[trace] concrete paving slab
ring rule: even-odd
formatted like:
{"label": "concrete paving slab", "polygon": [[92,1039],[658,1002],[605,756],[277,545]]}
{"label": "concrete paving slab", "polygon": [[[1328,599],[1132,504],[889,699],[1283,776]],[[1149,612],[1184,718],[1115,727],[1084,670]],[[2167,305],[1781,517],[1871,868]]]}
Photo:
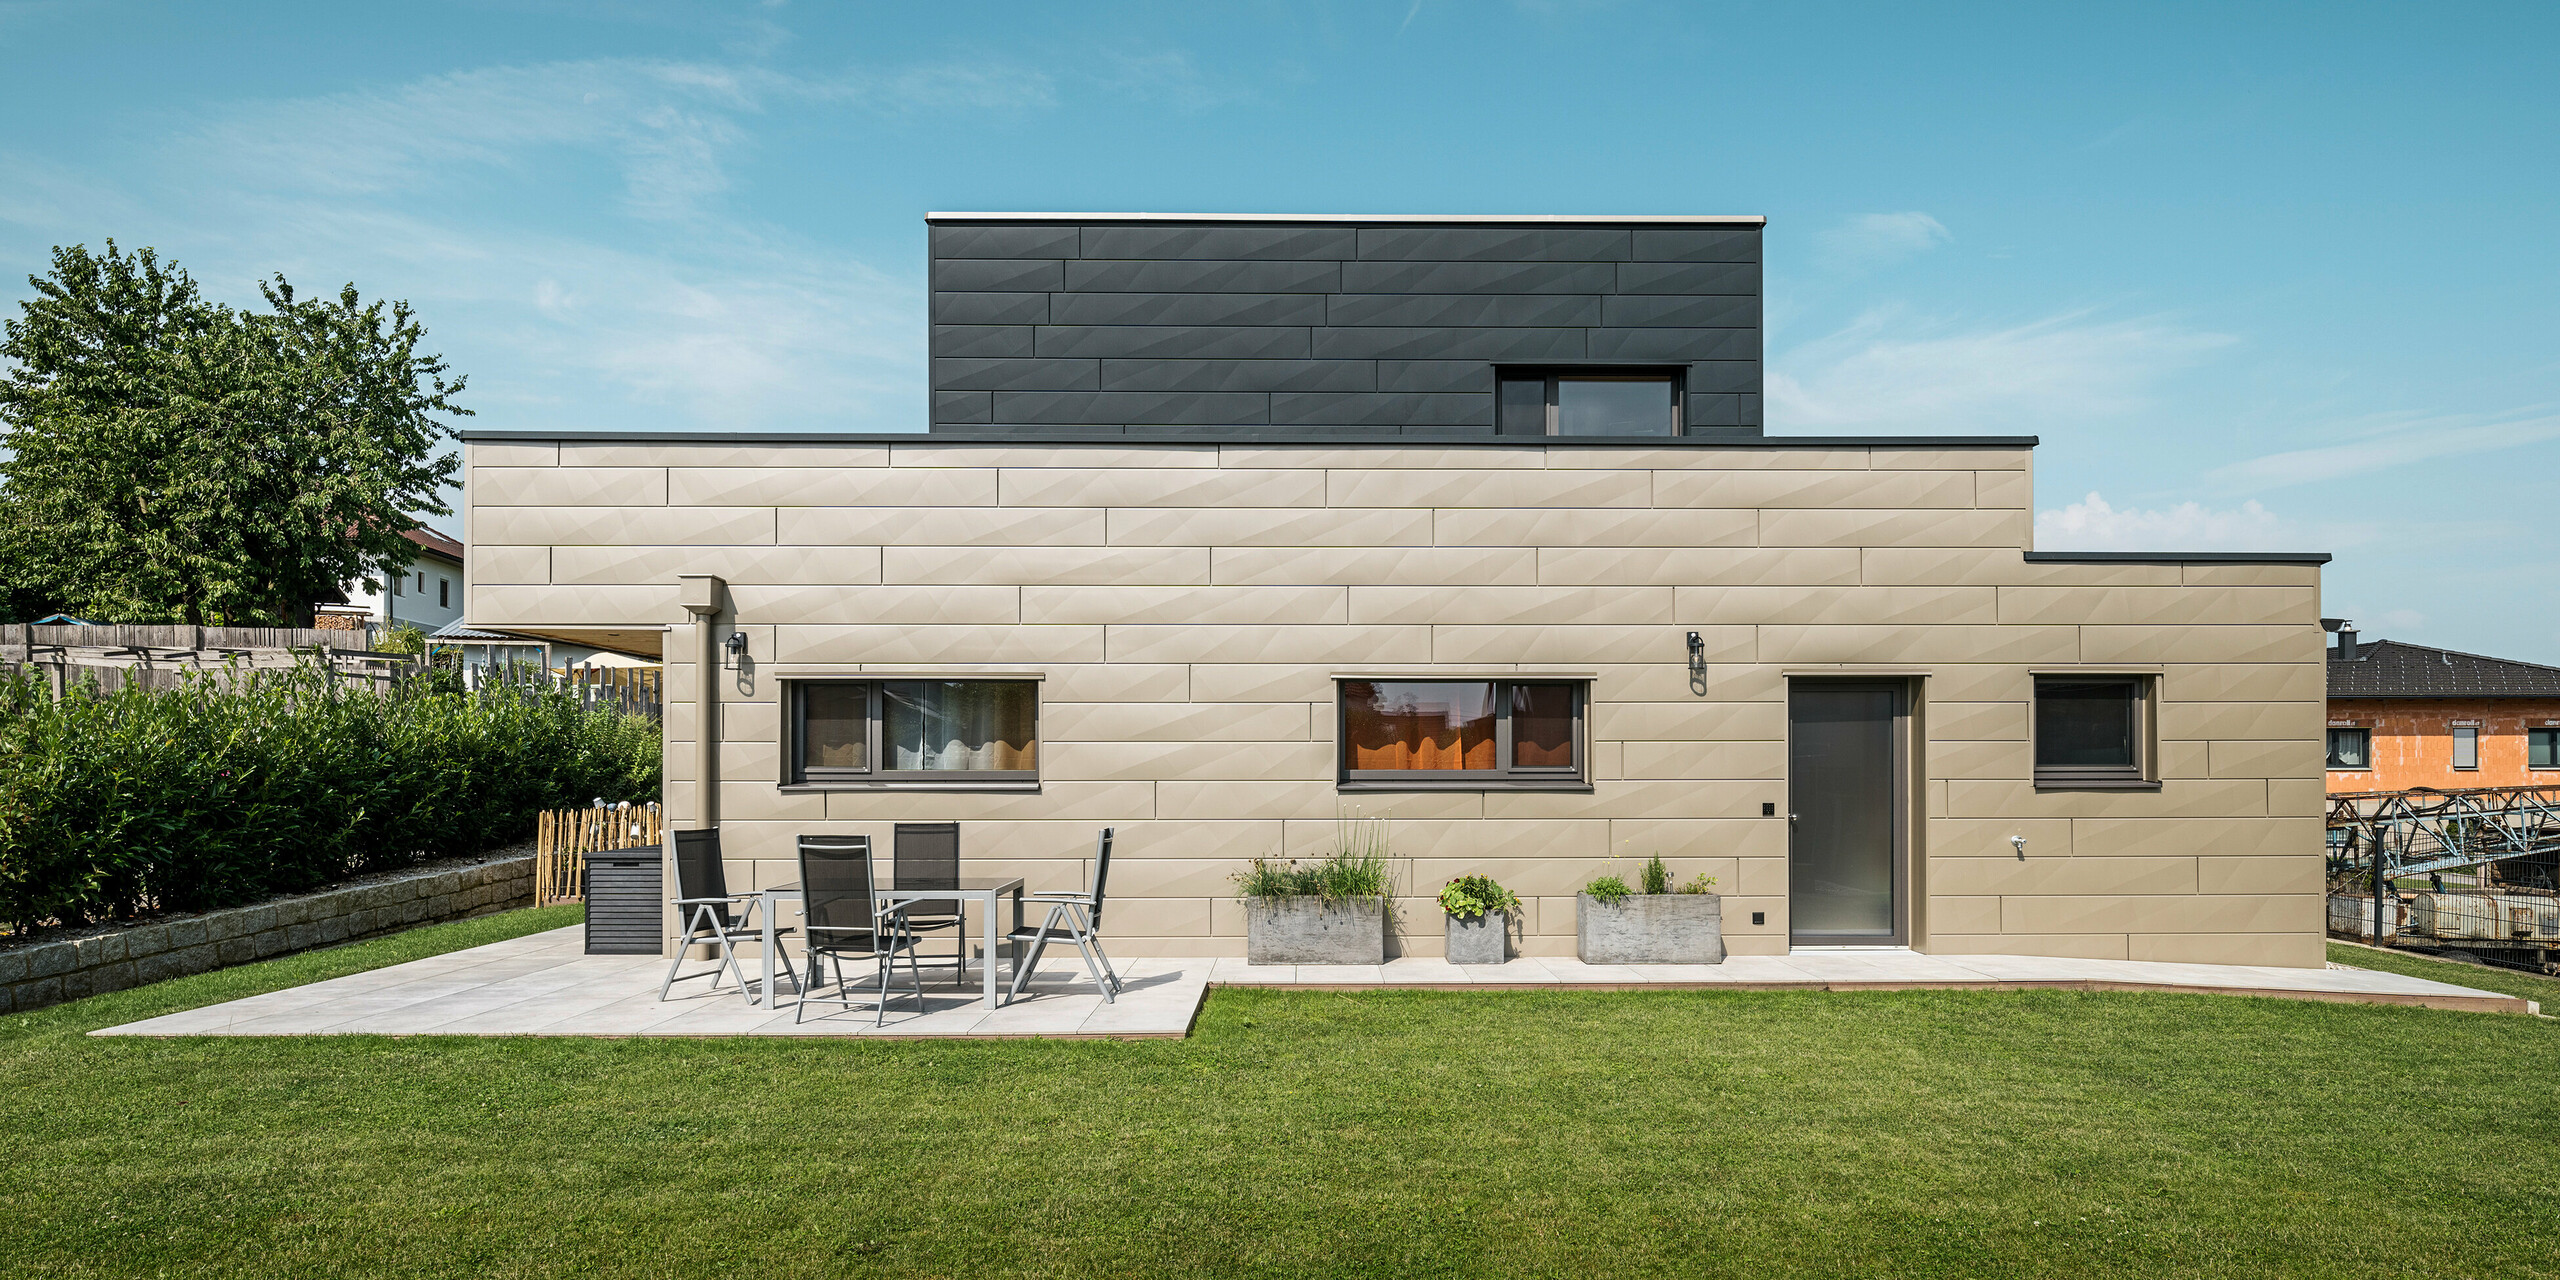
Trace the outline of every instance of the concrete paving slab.
{"label": "concrete paving slab", "polygon": [[1107,1004],[1075,956],[1046,958],[1017,1002],[985,1009],[974,981],[964,988],[929,980],[923,1005],[894,991],[882,1026],[869,1006],[812,1005],[804,1022],[793,1023],[795,993],[784,983],[776,1006],[749,1005],[737,987],[680,982],[672,999],[658,999],[665,963],[653,957],[586,957],[573,927],[93,1032],[145,1036],[364,1034],[407,1035],[755,1036],[917,1038],[1033,1036],[1178,1036],[1187,1034],[1213,985],[1335,990],[1378,987],[1755,989],[1990,988],[2032,986],[2246,995],[2409,1004],[2489,1012],[2523,1012],[2526,1001],[2449,984],[2359,968],[2295,969],[1998,955],[1931,955],[1898,950],[1803,951],[1785,956],[1736,956],[1719,965],[1589,965],[1571,957],[1517,957],[1499,966],[1456,966],[1435,958],[1402,957],[1377,966],[1251,965],[1238,958],[1145,957],[1117,964],[1124,989]]}

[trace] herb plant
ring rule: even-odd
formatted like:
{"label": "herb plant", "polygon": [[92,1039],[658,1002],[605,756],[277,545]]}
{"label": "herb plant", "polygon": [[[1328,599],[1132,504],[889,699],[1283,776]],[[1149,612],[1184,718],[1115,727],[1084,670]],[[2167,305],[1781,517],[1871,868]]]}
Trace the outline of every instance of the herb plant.
{"label": "herb plant", "polygon": [[1606,904],[1615,905],[1623,901],[1633,893],[1622,877],[1611,874],[1595,878],[1585,888],[1585,892],[1597,900]]}
{"label": "herb plant", "polygon": [[1345,815],[1338,818],[1334,847],[1324,857],[1307,862],[1256,857],[1236,878],[1242,898],[1319,897],[1327,901],[1387,898],[1392,887],[1387,863],[1391,852],[1385,818]]}
{"label": "herb plant", "polygon": [[1714,877],[1701,873],[1679,888],[1679,892],[1685,894],[1707,894],[1713,892],[1713,887],[1717,882]]}
{"label": "herb plant", "polygon": [[1672,879],[1670,873],[1659,855],[1655,854],[1648,860],[1641,872],[1641,891],[1648,896],[1671,893]]}
{"label": "herb plant", "polygon": [[1485,875],[1464,875],[1451,879],[1440,892],[1439,901],[1447,915],[1462,919],[1476,919],[1493,912],[1520,913],[1521,905],[1516,895]]}

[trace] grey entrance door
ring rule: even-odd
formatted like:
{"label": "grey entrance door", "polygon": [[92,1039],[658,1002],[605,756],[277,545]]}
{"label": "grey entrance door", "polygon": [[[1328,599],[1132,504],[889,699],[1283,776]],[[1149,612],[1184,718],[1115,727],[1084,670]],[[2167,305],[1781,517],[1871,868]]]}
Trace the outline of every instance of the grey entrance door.
{"label": "grey entrance door", "polygon": [[1789,691],[1790,940],[1807,945],[1892,944],[1903,941],[1901,726],[1904,690],[1897,684],[1794,681]]}

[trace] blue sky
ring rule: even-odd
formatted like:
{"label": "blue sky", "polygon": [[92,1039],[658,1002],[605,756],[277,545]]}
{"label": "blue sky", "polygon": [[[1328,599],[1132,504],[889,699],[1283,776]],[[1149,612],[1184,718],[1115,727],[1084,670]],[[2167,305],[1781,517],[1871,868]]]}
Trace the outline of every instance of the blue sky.
{"label": "blue sky", "polygon": [[248,303],[263,272],[413,300],[487,428],[914,430],[924,407],[923,222],[927,209],[1767,214],[1772,433],[2037,433],[2041,547],[2332,550],[2325,607],[2376,634],[2555,663],[2560,647],[2560,6],[1729,5],[1501,3],[820,6],[803,4],[147,5],[0,3],[0,301],[14,304],[54,243],[154,244],[224,300]]}

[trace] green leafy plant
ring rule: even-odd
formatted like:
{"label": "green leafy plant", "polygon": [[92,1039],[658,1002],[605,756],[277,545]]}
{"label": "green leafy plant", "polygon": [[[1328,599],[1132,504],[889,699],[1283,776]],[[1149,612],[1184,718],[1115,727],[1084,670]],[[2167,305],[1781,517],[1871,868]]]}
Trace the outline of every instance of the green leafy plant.
{"label": "green leafy plant", "polygon": [[1476,919],[1493,912],[1520,913],[1521,905],[1515,894],[1489,877],[1481,875],[1464,875],[1451,879],[1440,892],[1439,901],[1446,914],[1462,919]]}
{"label": "green leafy plant", "polygon": [[1701,873],[1679,888],[1679,892],[1685,894],[1704,894],[1711,893],[1717,881],[1714,877]]}
{"label": "green leafy plant", "polygon": [[1390,849],[1386,818],[1345,814],[1338,816],[1333,848],[1323,857],[1307,862],[1257,857],[1235,878],[1243,898],[1319,897],[1327,901],[1388,898],[1392,886],[1388,865]]}
{"label": "green leafy plant", "polygon": [[467,694],[430,679],[412,679],[384,692],[346,681],[307,661],[288,671],[231,669],[192,674],[176,689],[148,689],[135,682],[109,694],[84,678],[57,700],[34,666],[0,677],[0,920],[17,929],[129,917],[146,910],[200,910],[252,902],[430,858],[475,852],[530,835],[535,811],[594,800],[649,800],[661,789],[661,732],[655,720],[584,708],[568,691],[531,688]]}
{"label": "green leafy plant", "polygon": [[1672,888],[1672,879],[1669,871],[1659,855],[1655,854],[1650,858],[1641,871],[1641,891],[1648,895],[1668,894]]}
{"label": "green leafy plant", "polygon": [[102,255],[80,246],[54,249],[52,267],[0,333],[0,571],[12,613],[42,602],[104,622],[311,626],[313,601],[357,579],[377,583],[416,553],[403,534],[422,516],[450,514],[443,497],[460,483],[460,456],[448,447],[465,382],[421,347],[426,331],[406,303],[363,302],[352,284],[332,296],[302,297],[280,276],[259,285],[266,307],[244,312],[204,299],[187,272],[148,249],[128,254],[109,241]]}
{"label": "green leafy plant", "polygon": [[1615,905],[1624,901],[1633,892],[1622,877],[1611,874],[1596,878],[1587,884],[1584,891],[1597,900],[1606,904]]}

